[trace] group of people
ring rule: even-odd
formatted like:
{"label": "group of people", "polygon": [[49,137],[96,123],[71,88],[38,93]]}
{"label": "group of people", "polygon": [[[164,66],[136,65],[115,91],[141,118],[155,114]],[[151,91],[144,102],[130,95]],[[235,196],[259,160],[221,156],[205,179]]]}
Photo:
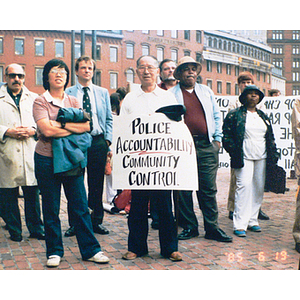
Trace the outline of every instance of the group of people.
{"label": "group of people", "polygon": [[[39,96],[27,90],[24,85],[25,73],[22,67],[16,64],[8,65],[5,71],[6,83],[0,89],[0,153],[0,215],[3,219],[13,241],[22,241],[21,219],[18,205],[19,187],[23,190],[25,205],[25,219],[31,238],[46,239],[47,267],[58,267],[64,254],[59,214],[62,185],[68,202],[68,215],[69,227],[64,236],[76,236],[82,259],[99,263],[108,263],[109,259],[103,252],[95,234],[110,234],[103,224],[104,212],[102,199],[105,168],[112,141],[113,115],[127,115],[154,114],[157,109],[171,105],[185,105],[183,120],[193,137],[197,159],[199,189],[195,192],[203,217],[205,238],[222,242],[232,242],[232,238],[219,228],[216,179],[219,162],[218,157],[221,142],[231,158],[232,175],[231,180],[231,204],[227,206],[232,212],[234,235],[245,238],[247,229],[256,232],[261,231],[258,221],[264,190],[264,181],[268,160],[275,164],[279,158],[271,125],[267,115],[257,108],[265,95],[254,84],[251,73],[242,73],[238,78],[241,91],[238,105],[227,114],[222,127],[221,115],[212,90],[197,81],[202,68],[201,64],[187,55],[176,63],[168,58],[159,64],[155,57],[146,54],[137,60],[136,71],[141,84],[123,98],[121,107],[118,95],[111,97],[106,89],[93,84],[92,80],[96,66],[95,61],[86,55],[76,60],[75,69],[77,80],[76,85],[67,88],[70,75],[69,67],[61,60],[53,59],[46,63],[43,72],[43,85],[45,92]],[[182,255],[178,250],[178,240],[190,239],[199,235],[197,218],[194,211],[192,191],[177,191],[176,220],[173,215],[172,190],[131,190],[131,205],[128,220],[128,251],[123,255],[123,259],[132,260],[148,253],[147,239],[148,231],[148,204],[150,200],[153,226],[159,230],[160,254],[172,261],[182,261]],[[39,193],[42,199],[43,223],[41,219]],[[87,172],[87,193],[84,182],[85,168]],[[178,236],[176,221],[183,230]],[[158,75],[162,83],[157,84]]]}

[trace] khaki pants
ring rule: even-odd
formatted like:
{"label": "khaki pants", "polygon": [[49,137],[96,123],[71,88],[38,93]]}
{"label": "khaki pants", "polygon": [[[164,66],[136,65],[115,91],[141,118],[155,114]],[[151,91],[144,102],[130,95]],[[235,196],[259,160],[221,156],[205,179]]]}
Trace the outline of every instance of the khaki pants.
{"label": "khaki pants", "polygon": [[231,168],[231,172],[230,183],[228,199],[227,207],[228,211],[233,212],[234,210],[235,195],[236,185],[236,179],[234,169]]}

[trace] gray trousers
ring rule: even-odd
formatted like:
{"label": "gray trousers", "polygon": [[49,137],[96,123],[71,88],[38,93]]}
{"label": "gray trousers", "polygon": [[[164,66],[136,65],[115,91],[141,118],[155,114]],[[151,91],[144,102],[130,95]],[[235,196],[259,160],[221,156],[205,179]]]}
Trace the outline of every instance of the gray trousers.
{"label": "gray trousers", "polygon": [[[219,161],[218,157],[219,149],[216,143],[211,143],[206,139],[194,139],[197,157],[198,176],[199,184],[199,190],[196,192],[199,205],[202,212],[204,223],[204,228],[206,232],[213,231],[219,228],[218,223],[218,210],[216,198],[217,188],[216,183],[216,179]],[[193,230],[198,228],[198,222],[194,211],[193,204],[192,191],[179,191],[178,220],[178,224],[184,229],[191,229]]]}

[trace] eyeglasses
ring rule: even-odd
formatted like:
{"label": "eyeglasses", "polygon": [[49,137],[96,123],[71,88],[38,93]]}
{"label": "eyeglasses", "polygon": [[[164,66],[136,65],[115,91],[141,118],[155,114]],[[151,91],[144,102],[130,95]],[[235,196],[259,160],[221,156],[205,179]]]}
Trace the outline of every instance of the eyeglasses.
{"label": "eyeglasses", "polygon": [[14,79],[17,75],[19,79],[24,79],[25,78],[25,74],[21,74],[12,73],[8,74],[6,75],[8,75],[10,79]]}
{"label": "eyeglasses", "polygon": [[66,75],[67,73],[67,71],[63,69],[52,69],[50,72],[50,73],[55,74]]}
{"label": "eyeglasses", "polygon": [[147,69],[149,72],[155,72],[153,71],[157,70],[157,67],[151,66],[139,66],[137,69],[142,72],[143,72]]}

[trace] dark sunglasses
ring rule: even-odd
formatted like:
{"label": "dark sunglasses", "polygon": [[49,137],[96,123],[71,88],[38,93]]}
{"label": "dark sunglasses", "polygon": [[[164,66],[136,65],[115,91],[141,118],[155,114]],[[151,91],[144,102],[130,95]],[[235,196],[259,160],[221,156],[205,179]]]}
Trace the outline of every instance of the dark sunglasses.
{"label": "dark sunglasses", "polygon": [[9,73],[11,74],[7,74],[11,80],[12,79],[14,79],[17,75],[19,79],[24,79],[25,75],[23,74]]}

